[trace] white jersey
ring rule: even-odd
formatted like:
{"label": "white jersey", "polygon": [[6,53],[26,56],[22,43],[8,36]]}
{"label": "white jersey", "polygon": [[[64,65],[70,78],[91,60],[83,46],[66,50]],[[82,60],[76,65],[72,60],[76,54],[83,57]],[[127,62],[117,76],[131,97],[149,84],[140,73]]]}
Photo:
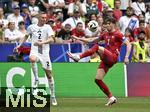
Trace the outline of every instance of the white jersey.
{"label": "white jersey", "polygon": [[34,52],[36,54],[44,54],[42,53],[49,55],[49,51],[50,49],[49,44],[43,44],[42,47],[34,46],[34,43],[38,41],[43,41],[47,40],[50,36],[54,35],[54,33],[52,29],[49,25],[46,25],[46,24],[41,27],[40,27],[36,24],[32,24],[34,25],[30,25],[27,30],[27,34],[31,36],[31,52]]}

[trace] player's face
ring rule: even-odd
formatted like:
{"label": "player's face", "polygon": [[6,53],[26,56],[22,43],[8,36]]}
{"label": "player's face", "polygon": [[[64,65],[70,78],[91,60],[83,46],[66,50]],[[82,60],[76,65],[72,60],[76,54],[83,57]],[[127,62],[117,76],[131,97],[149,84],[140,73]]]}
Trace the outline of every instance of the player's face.
{"label": "player's face", "polygon": [[47,19],[47,15],[45,14],[41,14],[39,22],[40,20],[41,24],[45,24]]}
{"label": "player's face", "polygon": [[77,28],[79,32],[80,31],[83,31],[83,25],[82,24],[78,24]]}
{"label": "player's face", "polygon": [[112,31],[113,27],[113,23],[109,22],[107,22],[106,25],[107,31],[110,31],[108,32]]}
{"label": "player's face", "polygon": [[145,23],[140,23],[139,25],[140,29],[143,29],[144,31],[145,27]]}

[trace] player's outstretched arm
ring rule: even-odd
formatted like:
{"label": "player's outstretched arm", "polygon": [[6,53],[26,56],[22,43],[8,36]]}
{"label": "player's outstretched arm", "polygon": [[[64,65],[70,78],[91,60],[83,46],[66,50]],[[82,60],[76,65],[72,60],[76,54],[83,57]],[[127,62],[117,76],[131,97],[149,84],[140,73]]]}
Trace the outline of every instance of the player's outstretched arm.
{"label": "player's outstretched arm", "polygon": [[125,64],[128,64],[129,62],[129,57],[131,50],[131,43],[126,39],[124,42],[124,43],[126,46],[126,54],[124,60]]}
{"label": "player's outstretched arm", "polygon": [[99,37],[86,38],[84,37],[85,38],[81,38],[74,36],[71,37],[73,38],[87,43],[94,42],[98,42],[99,41]]}
{"label": "player's outstretched arm", "polygon": [[17,52],[18,48],[21,46],[22,46],[23,43],[28,39],[28,35],[25,35],[23,39],[21,41],[18,46],[15,47],[13,51],[16,52]]}

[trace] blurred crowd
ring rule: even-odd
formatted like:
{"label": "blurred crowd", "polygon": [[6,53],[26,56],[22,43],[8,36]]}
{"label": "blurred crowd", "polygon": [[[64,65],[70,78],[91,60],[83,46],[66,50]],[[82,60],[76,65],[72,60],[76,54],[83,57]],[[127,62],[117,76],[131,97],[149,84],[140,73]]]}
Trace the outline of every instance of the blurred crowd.
{"label": "blurred crowd", "polygon": [[[134,43],[141,41],[144,42],[147,46],[145,51],[149,51],[150,35],[150,0],[1,0],[0,3],[0,43],[13,43],[20,42],[26,33],[27,28],[31,24],[38,24],[37,14],[41,12],[47,12],[47,23],[51,26],[55,33],[55,37],[58,43],[83,43],[72,38],[72,36],[83,38],[89,38],[96,37],[100,36],[103,32],[106,32],[106,28],[105,19],[109,17],[112,17],[116,19],[116,26],[124,35],[127,38],[133,43],[134,47],[134,60],[140,57],[136,55],[136,50],[138,45]],[[140,43],[141,49],[145,45]],[[26,41],[30,42],[30,38]]]}

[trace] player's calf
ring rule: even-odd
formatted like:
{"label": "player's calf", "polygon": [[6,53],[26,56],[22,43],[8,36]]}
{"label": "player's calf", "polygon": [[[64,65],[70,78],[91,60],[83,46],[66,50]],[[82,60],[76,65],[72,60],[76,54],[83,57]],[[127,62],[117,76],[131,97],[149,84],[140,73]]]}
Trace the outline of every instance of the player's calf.
{"label": "player's calf", "polygon": [[57,106],[57,101],[55,97],[51,97],[51,101],[53,106]]}

